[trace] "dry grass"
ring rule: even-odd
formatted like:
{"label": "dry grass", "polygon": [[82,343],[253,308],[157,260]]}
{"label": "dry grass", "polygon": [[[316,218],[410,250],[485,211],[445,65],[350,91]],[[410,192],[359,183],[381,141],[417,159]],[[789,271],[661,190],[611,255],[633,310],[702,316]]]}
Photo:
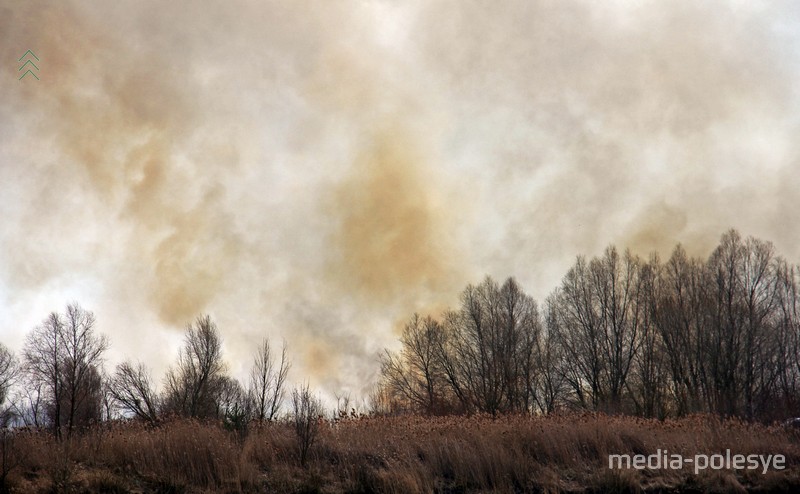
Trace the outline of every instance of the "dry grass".
{"label": "dry grass", "polygon": [[[494,418],[481,416],[433,418],[413,417],[355,419],[324,424],[318,444],[312,450],[306,467],[301,469],[297,442],[288,423],[253,425],[244,439],[216,424],[179,420],[154,428],[135,423],[104,424],[59,445],[46,433],[25,432],[14,437],[14,452],[20,463],[9,475],[10,492],[209,492],[452,493],[483,492],[667,492],[682,489],[713,492],[784,492],[800,486],[800,439],[780,428],[700,416],[667,422],[589,414],[545,417],[509,416]],[[695,476],[692,471],[612,471],[607,468],[607,454],[653,454],[659,449],[686,455],[718,452],[727,449],[740,454],[764,453],[785,454],[789,468],[781,472],[705,472]]]}

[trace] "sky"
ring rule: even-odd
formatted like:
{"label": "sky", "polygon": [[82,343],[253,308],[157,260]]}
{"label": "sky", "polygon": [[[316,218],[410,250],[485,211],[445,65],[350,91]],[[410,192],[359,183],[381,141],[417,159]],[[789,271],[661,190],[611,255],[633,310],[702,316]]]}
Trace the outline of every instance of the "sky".
{"label": "sky", "polygon": [[[800,259],[800,3],[792,1],[430,1],[368,0],[296,1],[0,1],[0,341],[19,353],[26,334],[48,315],[74,301],[95,313],[98,331],[109,335],[108,369],[127,357],[147,363],[158,381],[175,358],[187,323],[208,313],[220,328],[229,372],[243,379],[261,338],[288,345],[294,383],[306,380],[327,397],[343,393],[364,397],[377,376],[381,349],[396,348],[400,328],[414,312],[434,315],[455,303],[466,284],[513,276],[541,303],[579,255],[598,256],[607,245],[666,256],[678,242],[692,255],[706,257],[728,228],[769,241],[793,263]],[[29,49],[37,55],[38,79],[20,76],[18,59]]]}

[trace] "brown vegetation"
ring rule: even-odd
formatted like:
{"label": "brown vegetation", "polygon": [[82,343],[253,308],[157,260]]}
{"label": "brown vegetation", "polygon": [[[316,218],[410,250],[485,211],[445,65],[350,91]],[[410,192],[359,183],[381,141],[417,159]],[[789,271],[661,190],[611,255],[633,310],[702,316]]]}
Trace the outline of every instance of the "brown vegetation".
{"label": "brown vegetation", "polygon": [[[141,422],[108,422],[59,442],[49,432],[18,431],[4,443],[15,463],[7,478],[10,492],[392,492],[666,492],[682,490],[736,492],[744,491],[781,492],[800,487],[800,440],[780,426],[767,426],[703,416],[663,421],[605,416],[598,414],[536,416],[456,416],[432,418],[418,416],[359,418],[319,421],[319,439],[308,452],[306,468],[300,467],[300,454],[291,422],[263,422],[252,426],[245,438],[218,423],[181,419],[153,427]],[[607,454],[652,454],[659,448],[686,455],[730,450],[742,454],[765,453],[786,455],[788,468],[780,472],[724,471],[695,474],[691,471],[608,470]]]}

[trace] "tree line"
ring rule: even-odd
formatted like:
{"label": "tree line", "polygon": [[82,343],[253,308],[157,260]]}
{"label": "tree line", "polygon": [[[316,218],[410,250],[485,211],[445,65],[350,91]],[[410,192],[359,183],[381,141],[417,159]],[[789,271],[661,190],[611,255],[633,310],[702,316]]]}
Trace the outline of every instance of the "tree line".
{"label": "tree line", "polygon": [[[21,425],[50,429],[58,438],[95,423],[112,418],[129,417],[155,424],[167,417],[181,417],[222,420],[227,426],[241,431],[251,420],[270,421],[276,419],[286,392],[286,382],[290,366],[286,345],[276,355],[267,339],[263,339],[254,356],[249,378],[245,384],[228,375],[222,352],[222,339],[214,322],[207,316],[200,317],[186,328],[183,345],[174,364],[163,379],[163,389],[159,392],[147,367],[141,362],[123,361],[108,376],[104,372],[104,353],[109,347],[108,338],[96,331],[94,314],[72,303],[63,313],[52,313],[28,335],[20,358],[15,357],[5,346],[0,345],[0,404],[4,405],[0,418],[0,426]],[[306,386],[300,396],[305,402],[317,400]]]}
{"label": "tree line", "polygon": [[691,258],[679,244],[665,262],[655,254],[646,259],[608,246],[602,256],[590,259],[579,257],[541,307],[511,277],[501,285],[490,278],[461,292],[460,305],[437,317],[414,315],[403,328],[400,351],[385,351],[381,358],[381,380],[372,400],[386,413],[411,412],[433,414],[464,413],[551,413],[558,410],[579,409],[662,418],[707,412],[756,420],[772,420],[800,414],[800,329],[797,267],[776,254],[773,244],[728,231],[708,259]]}
{"label": "tree line", "polygon": [[[646,260],[610,245],[600,258],[579,257],[541,307],[512,277],[500,284],[489,278],[462,291],[459,305],[436,317],[415,315],[405,324],[398,351],[386,350],[380,355],[380,379],[368,401],[372,414],[546,413],[578,409],[664,418],[705,412],[756,420],[770,420],[800,415],[800,334],[798,268],[777,255],[772,244],[751,237],[745,239],[731,229],[707,259],[691,258],[679,244],[665,262],[654,254]],[[103,360],[110,341],[97,331],[94,314],[73,303],[62,313],[52,313],[30,332],[19,357],[0,343],[0,426],[12,424],[46,428],[59,437],[98,421],[127,416],[154,424],[170,416],[220,420],[226,425],[241,432],[253,421],[273,421],[281,416],[290,366],[286,344],[276,353],[267,339],[261,341],[253,357],[249,376],[243,383],[226,373],[220,333],[209,316],[201,316],[186,327],[183,344],[159,387],[143,362],[125,361],[106,374]],[[313,442],[316,418],[325,410],[306,385],[293,390],[290,402],[297,434]],[[347,416],[348,398],[333,412]]]}

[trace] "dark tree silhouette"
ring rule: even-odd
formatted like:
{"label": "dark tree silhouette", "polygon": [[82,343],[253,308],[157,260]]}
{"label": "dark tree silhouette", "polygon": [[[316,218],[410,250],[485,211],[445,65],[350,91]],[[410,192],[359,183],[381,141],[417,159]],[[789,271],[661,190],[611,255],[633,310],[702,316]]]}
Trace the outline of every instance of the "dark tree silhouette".
{"label": "dark tree silhouette", "polygon": [[284,397],[286,379],[291,366],[287,354],[287,347],[284,341],[280,356],[280,360],[276,362],[272,353],[269,341],[264,338],[255,356],[253,365],[250,374],[249,392],[254,403],[254,419],[274,421]]}
{"label": "dark tree silhouette", "polygon": [[115,374],[110,378],[109,383],[110,392],[113,398],[123,410],[147,422],[154,423],[158,421],[158,412],[159,402],[149,374],[144,364],[140,362],[135,365],[129,362],[123,362],[117,366]]}
{"label": "dark tree silhouette", "polygon": [[439,353],[444,335],[442,326],[431,317],[422,318],[416,313],[405,326],[401,337],[402,349],[398,354],[387,350],[381,357],[381,372],[389,389],[414,409],[430,414],[447,411],[450,407],[446,406],[446,378],[439,357]]}
{"label": "dark tree silhouette", "polygon": [[299,454],[301,466],[306,466],[309,453],[314,445],[320,430],[320,422],[325,414],[325,410],[318,398],[314,396],[307,385],[305,385],[294,389],[292,393],[293,421],[294,430],[297,438]]}
{"label": "dark tree silhouette", "polygon": [[94,411],[98,402],[101,383],[99,369],[102,364],[103,353],[109,347],[105,335],[97,335],[94,330],[94,315],[75,304],[70,304],[63,315],[51,313],[45,321],[28,335],[24,350],[25,368],[33,384],[37,385],[43,394],[50,424],[56,436],[61,437],[63,427],[67,427],[67,433],[98,418]]}
{"label": "dark tree silhouette", "polygon": [[177,364],[167,373],[165,385],[164,407],[167,412],[189,417],[200,418],[216,417],[218,411],[217,402],[222,385],[225,368],[222,358],[222,341],[216,326],[207,315],[198,318],[194,324],[187,327],[184,340],[184,346],[180,351]]}
{"label": "dark tree silhouette", "polygon": [[5,426],[14,420],[14,406],[6,403],[9,397],[9,392],[19,373],[19,366],[13,353],[0,342],[0,428]]}

